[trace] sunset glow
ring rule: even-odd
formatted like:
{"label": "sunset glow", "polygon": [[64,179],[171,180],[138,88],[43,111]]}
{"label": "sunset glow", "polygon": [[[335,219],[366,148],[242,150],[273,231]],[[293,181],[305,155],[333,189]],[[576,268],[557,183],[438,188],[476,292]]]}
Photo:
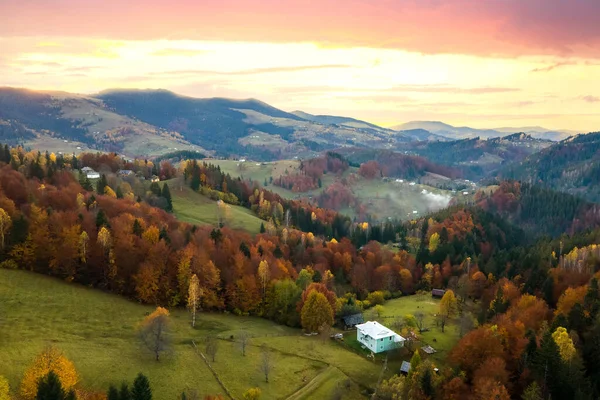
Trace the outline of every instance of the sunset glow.
{"label": "sunset glow", "polygon": [[355,1],[339,2],[327,0],[321,2],[260,0],[234,1],[91,1],[69,0],[15,2],[0,0],[0,86],[92,93],[111,88],[163,88],[194,97],[257,98],[287,111],[299,109],[311,113],[344,115],[388,126],[414,120],[441,120],[451,124],[485,127],[540,125],[551,129],[598,130],[600,115],[600,2],[592,0],[466,1]]}

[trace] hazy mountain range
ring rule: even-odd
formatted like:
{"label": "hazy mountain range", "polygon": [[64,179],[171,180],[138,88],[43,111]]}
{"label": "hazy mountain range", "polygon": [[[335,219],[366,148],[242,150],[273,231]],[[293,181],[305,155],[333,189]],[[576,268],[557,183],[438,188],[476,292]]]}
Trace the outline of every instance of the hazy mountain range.
{"label": "hazy mountain range", "polygon": [[488,129],[484,130],[465,127],[456,127],[440,122],[413,121],[390,129],[348,117],[310,114],[300,111],[286,112],[255,99],[239,100],[220,98],[203,99],[181,96],[165,90],[110,90],[94,95],[83,95],[60,92],[42,92],[6,87],[0,89],[0,140],[9,143],[16,143],[67,151],[76,143],[78,147],[120,152],[132,156],[151,156],[179,149],[195,150],[211,155],[244,155],[259,159],[270,159],[309,155],[324,150],[342,147],[352,147],[397,150],[409,144],[422,141],[433,142],[479,137],[483,139],[503,136],[516,132],[526,132],[533,137],[556,140],[568,136],[572,132],[547,130],[540,127]]}

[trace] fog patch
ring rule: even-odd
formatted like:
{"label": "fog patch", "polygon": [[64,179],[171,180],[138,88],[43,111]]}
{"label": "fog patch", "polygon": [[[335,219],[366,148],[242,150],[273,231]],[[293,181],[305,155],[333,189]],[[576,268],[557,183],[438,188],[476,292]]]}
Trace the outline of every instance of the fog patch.
{"label": "fog patch", "polygon": [[427,204],[427,209],[431,211],[436,211],[445,208],[449,205],[452,196],[441,194],[430,193],[426,193],[422,195],[424,200]]}

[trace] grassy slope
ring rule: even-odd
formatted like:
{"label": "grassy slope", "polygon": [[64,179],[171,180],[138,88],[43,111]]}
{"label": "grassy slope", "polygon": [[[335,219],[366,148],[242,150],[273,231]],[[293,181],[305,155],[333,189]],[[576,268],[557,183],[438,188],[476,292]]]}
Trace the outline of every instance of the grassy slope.
{"label": "grassy slope", "polygon": [[[194,339],[202,350],[203,337],[216,334],[221,339],[216,361],[213,366],[235,397],[239,399],[247,388],[257,386],[262,389],[264,399],[285,398],[308,384],[312,385],[298,398],[328,398],[338,384],[348,379],[366,385],[373,385],[380,367],[326,339],[301,336],[300,331],[275,324],[263,319],[222,314],[200,314],[197,329],[190,328],[188,314],[182,310],[172,310],[174,352],[172,356],[157,363],[139,347],[135,327],[154,308],[134,303],[120,297],[72,284],[67,284],[51,278],[22,271],[0,270],[0,375],[6,376],[15,392],[25,370],[39,352],[48,344],[56,345],[73,361],[79,373],[83,387],[98,390],[106,390],[109,384],[133,379],[139,371],[149,376],[156,399],[173,399],[185,388],[197,389],[201,395],[223,392],[206,366],[189,344]],[[266,345],[274,351],[275,367],[267,385],[258,369],[261,343]],[[230,335],[235,335],[242,329],[248,330],[253,337],[246,358],[242,356],[238,346],[229,340]],[[360,397],[356,385],[351,385],[343,398],[352,399]],[[327,373],[318,379],[312,380],[321,372]],[[329,365],[340,368],[331,372]]]}
{"label": "grassy slope", "polygon": [[384,311],[379,322],[385,325],[390,326],[397,317],[401,318],[407,314],[414,314],[422,311],[425,315],[425,327],[430,330],[421,334],[421,346],[430,345],[438,351],[431,357],[436,361],[441,362],[446,358],[447,354],[450,350],[459,340],[459,330],[456,321],[451,320],[445,328],[445,332],[441,333],[441,328],[437,326],[434,315],[439,311],[439,306],[440,300],[432,298],[430,294],[418,294],[420,295],[408,296],[388,301],[384,304]]}
{"label": "grassy slope", "polygon": [[[179,180],[167,181],[171,191],[175,216],[182,221],[198,225],[211,225],[216,226],[218,220],[217,207],[216,202],[200,194],[193,191],[185,184],[181,185]],[[235,229],[242,229],[252,233],[259,233],[260,226],[263,221],[246,208],[239,206],[230,206],[229,226]]]}
{"label": "grassy slope", "polygon": [[[369,213],[380,219],[384,219],[388,217],[406,219],[414,217],[413,210],[419,211],[417,215],[425,215],[428,211],[428,203],[420,192],[424,189],[431,192],[449,195],[449,191],[444,191],[425,185],[417,184],[411,187],[406,180],[403,184],[392,181],[386,182],[381,179],[367,180],[359,177],[359,181],[352,186],[355,195],[361,203],[366,205]],[[285,160],[268,163],[244,162],[241,170],[238,161],[226,160],[206,160],[210,163],[219,165],[222,170],[232,176],[238,176],[264,184],[265,179],[269,182],[270,177],[276,178],[285,174],[286,169],[291,175],[296,172],[300,164],[298,160]],[[323,189],[319,189],[301,193],[296,193],[275,185],[269,184],[266,188],[286,198],[292,199],[319,195]],[[335,182],[336,178],[335,174],[327,174],[322,177],[323,188]],[[339,211],[351,217],[355,216],[354,210],[346,208]],[[356,174],[357,168],[351,168],[345,173],[345,177],[351,172]]]}

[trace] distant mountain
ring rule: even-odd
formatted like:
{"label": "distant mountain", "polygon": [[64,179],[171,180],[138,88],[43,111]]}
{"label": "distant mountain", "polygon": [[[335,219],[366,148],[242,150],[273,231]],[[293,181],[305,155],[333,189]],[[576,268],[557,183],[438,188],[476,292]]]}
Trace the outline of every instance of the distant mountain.
{"label": "distant mountain", "polygon": [[424,129],[410,129],[400,130],[384,128],[377,125],[360,120],[346,117],[326,115],[314,115],[301,111],[294,111],[293,114],[306,120],[322,124],[344,126],[369,131],[372,133],[377,133],[387,135],[392,135],[396,137],[406,138],[419,141],[426,140],[449,140],[441,135],[436,135]]}
{"label": "distant mountain", "polygon": [[529,156],[520,162],[506,166],[498,173],[498,177],[503,179],[507,178],[514,179],[534,184],[540,184],[558,190],[582,197],[595,202],[600,202],[600,131],[571,137]]}
{"label": "distant mountain", "polygon": [[12,88],[0,88],[0,139],[7,143],[51,147],[59,151],[72,151],[71,142],[93,149],[118,152],[131,156],[151,156],[179,150],[200,151],[208,155],[238,155],[258,159],[274,159],[295,156],[306,157],[324,150],[346,146],[387,149],[393,148],[398,144],[422,139],[423,134],[397,132],[361,121],[339,117],[319,117],[306,114],[297,115],[283,111],[255,99],[239,100],[219,98],[203,99],[181,96],[165,90],[109,90],[94,96],[52,92],[41,92]]}
{"label": "distant mountain", "polygon": [[536,138],[552,140],[556,141],[564,139],[569,136],[573,135],[574,131],[568,131],[552,130],[537,126],[529,127],[516,127],[514,128],[508,127],[493,129],[480,129],[468,127],[457,127],[438,121],[412,121],[393,127],[394,130],[424,129],[434,134],[444,136],[450,139],[462,139],[479,137],[486,138],[500,137],[509,134],[524,132]]}
{"label": "distant mountain", "polygon": [[461,169],[466,177],[473,179],[479,179],[485,177],[509,163],[523,161],[526,157],[551,145],[549,140],[537,139],[528,134],[518,133],[501,137],[490,138],[486,140],[480,138],[464,139],[452,141],[445,141],[413,142],[402,145],[398,148],[405,153],[423,156],[437,163]]}

